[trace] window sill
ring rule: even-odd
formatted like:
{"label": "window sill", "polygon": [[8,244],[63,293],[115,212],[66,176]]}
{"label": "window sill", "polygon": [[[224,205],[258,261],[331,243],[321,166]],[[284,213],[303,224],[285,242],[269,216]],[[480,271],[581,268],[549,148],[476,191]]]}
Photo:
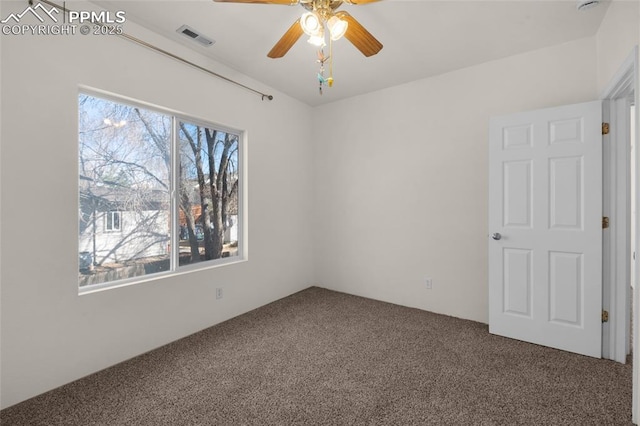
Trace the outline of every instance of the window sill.
{"label": "window sill", "polygon": [[183,275],[222,267],[247,262],[246,257],[230,258],[221,259],[217,261],[213,261],[205,266],[201,264],[196,264],[184,266],[176,271],[161,272],[112,282],[90,285],[79,288],[78,295],[82,296],[120,288],[150,282],[176,277]]}

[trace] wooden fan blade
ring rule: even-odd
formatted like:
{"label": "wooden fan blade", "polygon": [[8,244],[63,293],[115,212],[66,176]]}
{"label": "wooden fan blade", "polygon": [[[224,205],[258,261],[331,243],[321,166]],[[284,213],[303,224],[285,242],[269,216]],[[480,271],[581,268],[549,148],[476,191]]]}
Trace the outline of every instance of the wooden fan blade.
{"label": "wooden fan blade", "polygon": [[353,5],[359,5],[371,3],[376,2],[381,0],[343,0],[345,3]]}
{"label": "wooden fan blade", "polygon": [[273,58],[279,58],[284,56],[289,50],[297,41],[301,36],[304,33],[300,24],[300,18],[293,23],[293,24],[285,33],[281,38],[274,46],[271,50],[267,55],[268,57]]}
{"label": "wooden fan blade", "polygon": [[336,16],[348,22],[348,27],[344,36],[359,50],[367,57],[377,54],[384,46],[369,32],[354,18],[349,13],[344,11],[336,12]]}
{"label": "wooden fan blade", "polygon": [[263,4],[268,4],[291,5],[297,5],[300,0],[214,0],[212,1],[219,2],[244,3]]}

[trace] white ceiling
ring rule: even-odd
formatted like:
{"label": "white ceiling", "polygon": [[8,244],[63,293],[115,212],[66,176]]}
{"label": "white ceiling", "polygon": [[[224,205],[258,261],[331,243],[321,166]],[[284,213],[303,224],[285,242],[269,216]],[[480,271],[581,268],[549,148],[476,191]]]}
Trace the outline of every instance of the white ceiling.
{"label": "white ceiling", "polygon": [[[366,58],[344,38],[333,44],[333,75],[335,82],[333,88],[325,88],[322,96],[318,94],[316,48],[307,43],[304,35],[282,59],[269,59],[266,54],[304,10],[301,6],[219,3],[209,0],[138,1],[124,0],[104,0],[95,2],[109,10],[125,10],[127,18],[199,52],[309,105],[314,106],[466,67],[515,54],[594,35],[605,15],[608,1],[586,11],[577,11],[575,0],[550,1],[546,0],[528,1],[517,0],[487,1],[474,0],[470,1],[450,0],[443,1],[389,0],[357,6],[343,4],[341,9],[346,10],[373,34],[385,46],[377,55]],[[185,23],[217,42],[210,47],[205,48],[177,33],[177,29]]]}

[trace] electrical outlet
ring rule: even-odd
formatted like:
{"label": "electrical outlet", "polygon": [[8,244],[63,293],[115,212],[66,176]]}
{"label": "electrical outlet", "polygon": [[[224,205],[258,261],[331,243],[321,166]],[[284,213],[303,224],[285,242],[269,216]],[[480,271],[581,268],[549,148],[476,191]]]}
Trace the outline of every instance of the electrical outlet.
{"label": "electrical outlet", "polygon": [[223,292],[222,288],[216,288],[216,299],[222,299],[223,297]]}
{"label": "electrical outlet", "polygon": [[430,278],[425,278],[425,288],[429,290],[432,289],[432,279]]}

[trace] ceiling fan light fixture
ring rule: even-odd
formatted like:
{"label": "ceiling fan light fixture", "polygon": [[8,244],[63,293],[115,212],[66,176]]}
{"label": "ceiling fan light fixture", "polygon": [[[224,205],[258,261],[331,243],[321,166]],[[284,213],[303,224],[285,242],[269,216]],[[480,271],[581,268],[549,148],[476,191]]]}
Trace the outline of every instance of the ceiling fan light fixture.
{"label": "ceiling fan light fixture", "polygon": [[326,45],[324,34],[324,30],[323,32],[322,28],[318,35],[311,35],[309,39],[308,38],[308,43],[309,43],[320,48],[325,47]]}
{"label": "ceiling fan light fixture", "polygon": [[339,18],[336,16],[332,16],[327,22],[327,26],[329,30],[330,34],[331,40],[336,41],[340,39],[346,33],[348,26],[348,22]]}
{"label": "ceiling fan light fixture", "polygon": [[300,20],[300,24],[303,30],[307,35],[312,36],[318,36],[322,30],[322,23],[319,16],[313,12],[307,12],[302,15]]}

